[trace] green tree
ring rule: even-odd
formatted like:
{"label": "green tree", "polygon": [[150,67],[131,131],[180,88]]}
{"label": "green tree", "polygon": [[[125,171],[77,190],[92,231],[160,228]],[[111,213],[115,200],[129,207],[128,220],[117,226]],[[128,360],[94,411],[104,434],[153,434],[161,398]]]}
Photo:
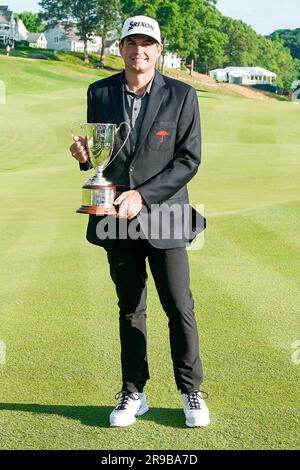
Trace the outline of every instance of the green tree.
{"label": "green tree", "polygon": [[[180,13],[180,7],[178,2],[172,0],[168,0],[164,2],[158,2],[156,10],[156,17],[159,21],[161,32],[163,47],[161,67],[161,71],[164,72],[164,63],[165,55],[169,49],[175,53],[179,49],[175,41],[180,42],[182,38],[183,32],[180,27],[181,20]],[[179,33],[180,29],[182,31]]]}
{"label": "green tree", "polygon": [[290,90],[293,82],[298,77],[298,73],[296,61],[291,56],[289,49],[285,48],[280,40],[277,39],[271,40],[261,36],[259,38],[259,49],[257,59],[259,65],[268,69],[277,74],[277,85],[280,91],[286,90]]}
{"label": "green tree", "polygon": [[89,40],[93,37],[93,34],[97,25],[98,18],[96,4],[97,0],[41,0],[39,4],[43,10],[42,16],[47,22],[48,26],[54,26],[60,23],[66,31],[70,31],[71,29],[76,28],[79,38],[84,42],[84,58],[85,62],[89,62],[87,45]]}
{"label": "green tree", "polygon": [[221,19],[220,32],[221,32],[227,35],[228,39],[224,47],[224,55],[225,59],[224,66],[255,66],[258,52],[258,35],[253,29],[242,21],[223,16]]}
{"label": "green tree", "polygon": [[199,36],[201,33],[201,22],[207,13],[208,9],[214,7],[215,0],[178,0],[179,9],[176,23],[173,30],[170,35],[170,50],[173,50],[179,53],[183,58],[189,56],[193,59],[197,58]]}
{"label": "green tree", "polygon": [[300,59],[300,28],[296,28],[298,29],[291,30],[287,29],[279,30],[274,31],[271,35],[267,36],[268,39],[274,40],[278,40],[280,39],[284,46],[290,49],[292,57],[298,59]]}
{"label": "green tree", "polygon": [[128,17],[138,15],[144,15],[149,16],[155,18],[157,6],[160,0],[152,0],[151,2],[144,0],[122,0],[121,5],[121,12],[123,21]]}
{"label": "green tree", "polygon": [[207,74],[209,70],[215,68],[223,66],[225,59],[225,54],[224,49],[225,45],[228,41],[228,35],[220,31],[222,16],[218,10],[213,5],[210,7],[206,7],[201,18],[199,19],[200,25],[200,31],[197,38],[198,44],[196,67],[197,71]]}
{"label": "green tree", "polygon": [[298,59],[294,59],[295,63],[296,72],[297,74],[297,78],[300,79],[300,60]]}
{"label": "green tree", "polygon": [[97,24],[94,31],[96,35],[97,33],[101,38],[102,44],[100,54],[100,66],[103,66],[105,44],[107,37],[109,31],[119,29],[121,24],[121,9],[120,0],[96,0],[96,12]]}
{"label": "green tree", "polygon": [[221,67],[223,66],[225,58],[224,47],[229,37],[225,34],[212,28],[206,28],[200,36],[198,44],[199,48],[198,51],[198,55],[196,63],[196,70],[202,73],[208,74],[210,70]]}
{"label": "green tree", "polygon": [[29,32],[35,32],[33,33],[41,32],[45,29],[45,25],[42,21],[41,14],[37,13],[28,12],[24,12],[17,14],[17,16],[20,20],[22,20],[26,28]]}

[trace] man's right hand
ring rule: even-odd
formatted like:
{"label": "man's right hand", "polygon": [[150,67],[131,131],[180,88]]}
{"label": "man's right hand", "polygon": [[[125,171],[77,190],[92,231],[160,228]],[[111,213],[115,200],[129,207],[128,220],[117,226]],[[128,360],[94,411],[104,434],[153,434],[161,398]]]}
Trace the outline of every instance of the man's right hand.
{"label": "man's right hand", "polygon": [[81,163],[85,163],[88,159],[88,153],[86,145],[86,138],[78,136],[73,136],[74,142],[69,149],[72,155],[75,159]]}

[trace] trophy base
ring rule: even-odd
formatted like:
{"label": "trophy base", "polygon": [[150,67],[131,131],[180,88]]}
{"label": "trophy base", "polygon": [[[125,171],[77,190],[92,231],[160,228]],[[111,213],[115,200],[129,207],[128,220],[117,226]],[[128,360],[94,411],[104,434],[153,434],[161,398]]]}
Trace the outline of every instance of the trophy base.
{"label": "trophy base", "polygon": [[78,213],[94,215],[102,216],[105,215],[112,215],[116,216],[117,214],[115,207],[110,207],[92,206],[85,206],[83,205],[75,211]]}
{"label": "trophy base", "polygon": [[78,208],[76,212],[78,213],[102,216],[105,215],[117,215],[117,211],[113,203],[115,199],[116,193],[116,186],[112,184],[106,180],[102,181],[107,184],[98,185],[94,183],[94,179],[93,179],[86,182],[82,188],[82,204],[80,208]]}

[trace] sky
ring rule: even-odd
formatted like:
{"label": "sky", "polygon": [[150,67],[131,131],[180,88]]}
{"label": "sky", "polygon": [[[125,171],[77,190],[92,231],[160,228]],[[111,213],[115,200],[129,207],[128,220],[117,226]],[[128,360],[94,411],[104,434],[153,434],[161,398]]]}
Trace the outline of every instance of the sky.
{"label": "sky", "polygon": [[[225,15],[236,19],[240,19],[252,26],[254,30],[260,34],[268,35],[277,29],[291,29],[300,28],[300,0],[217,0],[217,8]],[[8,5],[14,12],[30,11],[35,12],[39,11],[38,0],[0,0],[0,4]]]}
{"label": "sky", "polygon": [[256,32],[260,34],[267,35],[278,29],[291,29],[300,28],[300,0],[218,0],[217,6],[223,15],[242,20],[246,23],[253,27]]}

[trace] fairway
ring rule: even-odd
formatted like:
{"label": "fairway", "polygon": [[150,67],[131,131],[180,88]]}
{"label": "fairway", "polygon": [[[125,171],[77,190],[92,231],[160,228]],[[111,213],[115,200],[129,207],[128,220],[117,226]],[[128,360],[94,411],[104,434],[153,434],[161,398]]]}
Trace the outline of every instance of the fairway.
{"label": "fairway", "polygon": [[121,384],[119,361],[118,316],[115,291],[111,282],[104,250],[89,244],[85,239],[87,217],[74,212],[81,202],[81,185],[88,176],[80,171],[68,151],[70,140],[69,122],[75,119],[85,120],[87,85],[106,73],[61,62],[0,56],[0,79],[6,83],[6,105],[0,105],[1,238],[0,339],[7,348],[0,362],[0,449],[295,449],[300,447],[299,421],[300,417],[300,356],[293,345],[300,340],[300,254],[300,139],[299,135],[300,105],[273,100],[259,101],[199,91],[203,138],[203,156],[199,172],[189,185],[191,203],[204,205],[207,222],[203,249],[190,251],[191,281],[200,333],[200,344],[205,376],[203,388],[209,395],[207,403],[211,411],[212,425],[205,429],[190,429],[185,427],[180,395],[175,386],[169,349],[167,319],[160,305],[153,282],[149,276],[148,309],[149,360],[151,378],[146,387],[150,411],[126,429],[109,428],[108,418]]}

